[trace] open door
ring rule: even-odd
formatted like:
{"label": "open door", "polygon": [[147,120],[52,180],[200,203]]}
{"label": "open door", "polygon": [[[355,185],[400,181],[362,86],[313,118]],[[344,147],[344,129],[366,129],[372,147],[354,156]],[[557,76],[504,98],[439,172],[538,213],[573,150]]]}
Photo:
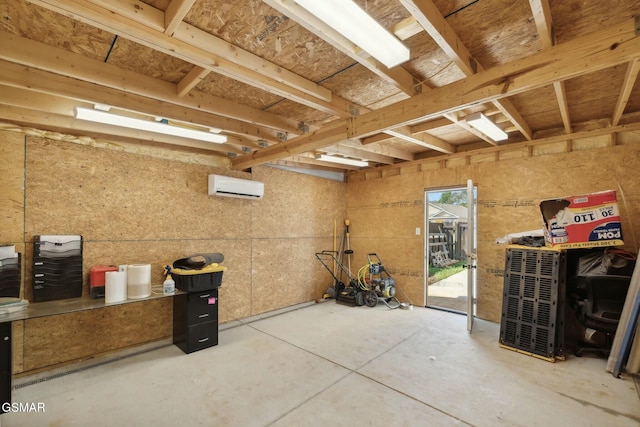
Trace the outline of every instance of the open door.
{"label": "open door", "polygon": [[[424,278],[424,303],[425,307],[466,315],[471,312],[471,318],[475,313],[475,299],[468,289],[475,289],[475,283],[470,284],[470,280],[475,280],[475,237],[476,233],[475,202],[473,183],[470,183],[472,190],[470,198],[467,186],[449,187],[441,187],[425,189]],[[472,253],[471,260],[466,254]],[[474,204],[469,208],[469,203]],[[468,270],[467,265],[471,266]]]}
{"label": "open door", "polygon": [[477,202],[476,191],[472,180],[467,180],[467,198],[468,220],[468,226],[466,231],[465,246],[467,277],[467,329],[471,334],[475,315],[476,299],[477,257],[476,210],[476,206]]}

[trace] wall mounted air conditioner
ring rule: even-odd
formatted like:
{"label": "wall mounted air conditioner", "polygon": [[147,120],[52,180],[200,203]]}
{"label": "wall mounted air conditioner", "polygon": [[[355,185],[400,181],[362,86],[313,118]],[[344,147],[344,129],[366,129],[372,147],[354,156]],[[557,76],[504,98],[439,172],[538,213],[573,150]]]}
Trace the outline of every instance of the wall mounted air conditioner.
{"label": "wall mounted air conditioner", "polygon": [[256,181],[242,179],[219,175],[208,175],[208,195],[242,198],[249,199],[261,199],[264,194],[264,183]]}

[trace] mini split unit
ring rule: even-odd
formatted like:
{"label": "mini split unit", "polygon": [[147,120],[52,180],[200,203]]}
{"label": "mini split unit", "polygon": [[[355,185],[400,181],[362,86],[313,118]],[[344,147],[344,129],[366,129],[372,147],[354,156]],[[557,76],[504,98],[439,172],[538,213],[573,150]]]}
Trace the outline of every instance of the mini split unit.
{"label": "mini split unit", "polygon": [[264,192],[264,183],[256,181],[242,179],[219,175],[208,175],[208,195],[213,196],[219,196],[252,199],[259,199],[263,198]]}

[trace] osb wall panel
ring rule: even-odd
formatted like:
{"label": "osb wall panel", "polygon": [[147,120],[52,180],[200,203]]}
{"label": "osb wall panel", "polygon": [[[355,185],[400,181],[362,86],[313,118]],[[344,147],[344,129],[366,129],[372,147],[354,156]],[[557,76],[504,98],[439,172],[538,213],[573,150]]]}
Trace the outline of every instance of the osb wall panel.
{"label": "osb wall panel", "polygon": [[28,371],[45,367],[51,367],[64,362],[97,355],[143,343],[170,337],[172,333],[172,311],[171,298],[119,305],[99,310],[93,310],[43,318],[31,319],[24,322],[24,370]]}
{"label": "osb wall panel", "polygon": [[[207,196],[207,174],[218,173],[250,178],[249,174],[163,157],[161,148],[157,153],[130,153],[104,146],[83,145],[28,135],[25,143],[12,151],[17,154],[26,152],[26,160],[19,161],[15,174],[26,180],[26,208],[21,205],[18,213],[28,230],[16,237],[19,249],[25,254],[24,297],[32,300],[31,264],[33,253],[33,236],[41,234],[81,234],[84,238],[83,263],[84,284],[83,295],[88,296],[89,271],[91,266],[145,263],[152,264],[152,284],[157,292],[163,279],[162,265],[195,253],[220,252],[225,256],[220,302],[219,319],[221,323],[319,298],[333,282],[313,254],[333,246],[333,223],[346,217],[346,184],[264,167],[254,168],[254,179],[264,181],[267,189],[265,200],[258,201]],[[172,310],[169,298],[162,303],[138,304],[136,313],[131,308],[96,310],[90,314],[84,312],[27,321],[16,336],[15,372],[27,373],[170,336],[163,328],[171,324]],[[117,339],[108,338],[102,343],[95,342],[103,331],[93,329],[93,323],[105,323],[123,332]],[[78,340],[65,344],[49,344],[60,336],[61,340]],[[140,329],[131,329],[130,322],[141,324]],[[58,356],[51,358],[47,351],[55,352]],[[21,189],[22,181],[11,186]],[[145,320],[138,323],[136,315]]]}
{"label": "osb wall panel", "polygon": [[216,198],[207,196],[207,174],[223,172],[211,167],[178,163],[167,160],[33,137],[27,137],[26,181],[26,239],[31,242],[36,234],[81,234],[87,240],[129,240],[248,237],[250,233],[250,200]]}
{"label": "osb wall panel", "polygon": [[12,132],[0,131],[0,173],[0,189],[2,189],[2,203],[0,203],[0,244],[14,244],[23,241],[24,223],[24,142],[25,138],[23,134]]}
{"label": "osb wall panel", "polygon": [[321,271],[322,266],[316,258],[314,254],[324,249],[330,249],[332,244],[332,238],[315,238],[305,239],[257,239],[253,241],[252,274],[252,287],[251,314],[258,314],[304,302],[321,298],[327,289],[332,283],[331,277],[327,271]]}
{"label": "osb wall panel", "polygon": [[300,174],[269,167],[253,168],[254,179],[265,182],[265,194],[262,200],[255,202],[253,213],[253,234],[251,260],[251,314],[256,314],[320,298],[332,283],[331,275],[322,266],[314,254],[323,250],[333,250],[334,222],[338,224],[338,233],[341,237],[343,221],[346,215],[346,183]]}
{"label": "osb wall panel", "polygon": [[265,182],[265,193],[263,199],[255,203],[253,213],[253,238],[310,237],[332,237],[334,220],[343,221],[346,212],[345,183],[302,174],[294,173],[271,167],[261,167],[253,169],[253,176],[255,180]]}
{"label": "osb wall panel", "polygon": [[[350,231],[352,235],[351,242],[354,253],[352,257],[352,271],[355,276],[359,269],[367,263],[367,254],[374,253],[380,258],[385,268],[393,278],[401,301],[422,304],[422,260],[423,246],[422,239],[424,219],[423,212],[423,201],[424,185],[421,173],[405,173],[376,180],[349,183],[348,187]],[[416,228],[420,228],[420,235],[416,235]]]}
{"label": "osb wall panel", "polygon": [[[423,200],[423,189],[465,185],[467,177],[473,179],[478,189],[478,317],[493,321],[500,321],[505,247],[496,243],[495,239],[509,233],[538,229],[541,225],[538,203],[543,199],[582,194],[610,189],[617,190],[622,218],[622,226],[625,237],[625,248],[636,252],[640,235],[640,221],[635,220],[640,209],[640,184],[635,178],[635,172],[640,166],[640,147],[636,144],[613,146],[584,151],[566,152],[566,144],[549,144],[560,153],[454,167],[430,169],[426,163],[422,171],[411,175],[350,181],[348,186],[349,208],[348,214],[356,220],[352,229],[354,245],[358,251],[375,246],[390,248],[384,253],[403,254],[398,262],[413,266],[422,274],[422,245],[408,246],[409,239],[402,233],[403,225],[397,224],[406,221],[406,231],[414,228],[413,223],[423,218],[422,208],[416,203],[417,214],[408,210],[397,209],[396,215],[380,215],[381,207],[405,200]],[[412,282],[420,290],[422,279]],[[394,265],[390,260],[385,259],[385,264]],[[412,295],[419,293],[411,287]]]}

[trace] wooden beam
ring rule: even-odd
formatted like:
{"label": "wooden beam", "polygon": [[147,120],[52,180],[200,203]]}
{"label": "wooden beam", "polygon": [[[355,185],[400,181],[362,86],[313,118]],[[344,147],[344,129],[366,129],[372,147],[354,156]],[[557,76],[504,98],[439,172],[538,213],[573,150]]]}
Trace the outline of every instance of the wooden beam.
{"label": "wooden beam", "polygon": [[[0,44],[0,59],[52,72],[58,75],[70,77],[87,82],[160,101],[194,109],[257,125],[264,126],[297,135],[299,131],[297,122],[268,112],[237,104],[223,98],[196,92],[187,98],[179,96],[177,85],[122,69],[114,65],[95,60],[58,48],[0,31],[0,37],[6,42]],[[82,100],[93,94],[83,94]],[[94,90],[101,90],[94,86]]]}
{"label": "wooden beam", "polygon": [[[43,119],[33,125],[44,128],[49,125],[47,117],[54,116],[60,118],[56,128],[62,128],[64,123],[74,123],[70,130],[77,130],[76,122],[62,121],[61,116],[75,119],[74,115],[76,107],[92,108],[93,104],[86,102],[80,102],[52,95],[40,93],[34,93],[28,90],[0,85],[3,95],[0,99],[0,104],[11,107],[16,107],[25,111],[31,110],[34,117]],[[226,150],[243,154],[242,147],[260,148],[257,143],[248,139],[227,134],[228,141],[224,146]],[[194,142],[188,139],[170,136],[166,138],[150,131],[156,140],[162,139],[166,143],[191,147],[200,147],[189,143]],[[113,136],[139,138],[133,134],[124,132],[118,127],[112,127]],[[87,125],[82,128],[92,130],[91,124],[81,121]],[[204,148],[212,143],[202,142]],[[109,125],[103,125],[102,129],[109,129]],[[232,149],[234,145],[239,147]],[[107,135],[103,131],[102,135]]]}
{"label": "wooden beam", "polygon": [[350,138],[360,138],[393,128],[435,118],[443,114],[463,109],[482,103],[497,100],[543,87],[551,83],[581,76],[640,58],[640,39],[635,33],[635,19],[629,19],[618,25],[612,26],[526,57],[493,68],[409,99],[365,114],[332,124],[311,134],[295,138],[291,140],[233,160],[233,169],[243,169],[279,158],[315,149]]}
{"label": "wooden beam", "polygon": [[297,4],[289,0],[263,0],[263,2],[285,15],[328,43],[343,53],[361,64],[379,77],[411,96],[417,93],[416,88],[420,86],[412,75],[402,67],[397,67],[389,68],[363,51],[359,47],[322,21]]}
{"label": "wooden beam", "polygon": [[[156,50],[166,49],[167,44],[171,44],[172,37],[185,42],[193,47],[197,47],[211,55],[239,66],[262,74],[263,78],[258,79],[265,83],[271,80],[270,75],[278,75],[277,82],[283,82],[300,91],[324,101],[331,102],[332,93],[327,89],[239,47],[178,20],[177,25],[171,37],[164,34],[165,13],[138,0],[90,0],[96,6],[91,10],[96,10],[103,20],[109,20],[108,26],[121,29],[116,33],[123,37],[133,39],[142,36],[141,43]],[[71,0],[63,3],[71,3],[65,8],[79,15],[73,17],[78,20],[89,19],[94,20],[95,13],[85,14],[90,8],[80,8],[74,5],[77,1]],[[38,3],[46,3],[45,8],[54,3],[60,3],[53,0],[32,0]],[[148,31],[158,29],[158,22],[162,23],[161,31]],[[97,26],[95,21],[92,25]]]}
{"label": "wooden beam", "polygon": [[164,33],[170,36],[172,36],[175,30],[179,24],[184,18],[195,2],[197,0],[171,0],[164,14],[164,27],[165,25]]}
{"label": "wooden beam", "polygon": [[559,108],[565,131],[567,134],[572,132],[572,128],[570,114],[564,81],[560,81],[558,82],[554,82],[553,85],[554,90],[557,100]]}
{"label": "wooden beam", "polygon": [[[477,61],[455,33],[432,0],[399,0],[416,20],[429,34],[440,47],[454,62],[467,77],[485,69]],[[531,129],[512,103],[507,99],[498,100],[492,101],[518,129],[527,139],[531,140],[533,136]]]}
{"label": "wooden beam", "polygon": [[324,147],[320,150],[330,154],[338,154],[351,157],[358,158],[368,161],[385,164],[395,164],[395,158],[393,157],[384,155],[369,151],[363,148],[358,148],[341,144],[336,144]]}
{"label": "wooden beam", "polygon": [[[538,33],[543,49],[547,49],[555,45],[556,42],[549,2],[548,0],[529,0],[530,5]],[[560,112],[566,133],[572,133],[570,115],[564,82],[560,81],[553,84]]]}
{"label": "wooden beam", "polygon": [[18,107],[0,104],[0,119],[23,126],[93,137],[102,138],[117,142],[119,138],[129,141],[133,140],[144,141],[150,145],[165,144],[176,146],[192,148],[220,153],[235,152],[241,152],[240,149],[229,144],[218,144],[144,131],[79,120],[72,117],[64,116]]}
{"label": "wooden beam", "polygon": [[392,129],[385,130],[385,133],[420,146],[443,153],[448,154],[455,152],[455,147],[441,139],[426,133],[412,134],[410,128],[407,126],[402,126]]}
{"label": "wooden beam", "polygon": [[400,40],[405,40],[425,30],[420,25],[416,20],[415,16],[411,16],[394,25],[393,32]]}
{"label": "wooden beam", "polygon": [[[499,153],[508,151],[525,150],[527,158],[534,158],[534,147],[541,145],[557,143],[566,143],[567,141],[578,140],[584,138],[594,138],[606,135],[615,135],[626,132],[636,132],[640,131],[640,122],[636,122],[628,125],[620,125],[613,127],[604,127],[590,130],[575,132],[568,135],[563,134],[531,141],[526,141],[505,145],[490,147],[486,147],[474,150],[460,152],[449,155],[441,155],[425,158],[419,158],[412,162],[402,163],[396,165],[384,166],[380,166],[375,169],[376,174],[402,167],[418,166],[426,161],[439,162],[445,167],[445,163],[450,160],[464,158],[469,158],[475,155],[482,155],[494,153],[496,161],[500,158]],[[359,171],[363,174],[371,173],[371,170]]]}
{"label": "wooden beam", "polygon": [[330,114],[334,114],[343,117],[349,117],[351,103],[338,97],[333,96],[329,90],[315,83],[214,36],[182,22],[178,26],[172,38],[164,33],[164,13],[140,1],[134,0],[94,0],[90,3],[86,1],[70,0],[63,2],[52,0],[27,0],[32,3],[92,26],[118,35],[148,47],[242,82]]}
{"label": "wooden beam", "polygon": [[624,80],[614,111],[611,125],[616,126],[619,122],[625,109],[634,85],[635,85],[640,69],[640,60],[636,59],[628,65]]}
{"label": "wooden beam", "polygon": [[478,137],[479,139],[483,140],[491,145],[496,145],[498,144],[486,135],[474,128],[468,124],[464,120],[460,120],[455,113],[448,113],[443,116],[448,119],[452,123],[464,129]]}
{"label": "wooden beam", "polygon": [[411,126],[410,127],[412,133],[417,133],[424,132],[430,130],[435,129],[449,125],[451,125],[451,120],[447,118],[441,118],[439,119],[433,120]]}
{"label": "wooden beam", "polygon": [[555,43],[555,32],[552,23],[552,19],[550,7],[548,0],[529,0],[530,6],[542,46],[545,49],[552,47]]}
{"label": "wooden beam", "polygon": [[447,22],[435,4],[429,0],[399,0],[403,5],[445,53],[450,58],[466,76],[477,73],[477,62],[473,56],[461,41]]}
{"label": "wooden beam", "polygon": [[178,97],[184,97],[188,93],[207,76],[211,71],[198,66],[194,66],[183,78],[176,86]]}
{"label": "wooden beam", "polygon": [[[439,118],[441,119],[432,120],[427,122],[421,123],[415,125],[409,126],[409,130],[410,134],[415,134],[442,127],[453,124],[451,119],[447,118]],[[387,141],[396,137],[386,133],[379,133],[373,135],[362,138],[362,144],[365,145]]]}
{"label": "wooden beam", "polygon": [[330,167],[322,165],[314,164],[310,164],[308,161],[311,159],[300,156],[293,156],[288,158],[271,162],[270,161],[270,165],[280,166],[289,168],[304,169],[319,171],[326,171],[336,173],[343,173],[346,171],[340,168],[338,164],[334,164]]}
{"label": "wooden beam", "polygon": [[55,95],[84,102],[105,104],[127,110],[154,116],[169,118],[179,121],[217,128],[249,138],[264,139],[279,143],[278,132],[272,129],[252,125],[205,112],[191,108],[159,101],[124,91],[102,87],[94,84],[63,76],[10,63],[0,60],[0,84],[29,90],[35,92]]}
{"label": "wooden beam", "polygon": [[393,147],[386,146],[379,144],[370,144],[365,146],[362,142],[355,140],[348,140],[340,143],[341,146],[351,146],[357,148],[362,148],[369,152],[376,153],[384,156],[407,161],[411,161],[415,159],[415,154],[409,151]]}

